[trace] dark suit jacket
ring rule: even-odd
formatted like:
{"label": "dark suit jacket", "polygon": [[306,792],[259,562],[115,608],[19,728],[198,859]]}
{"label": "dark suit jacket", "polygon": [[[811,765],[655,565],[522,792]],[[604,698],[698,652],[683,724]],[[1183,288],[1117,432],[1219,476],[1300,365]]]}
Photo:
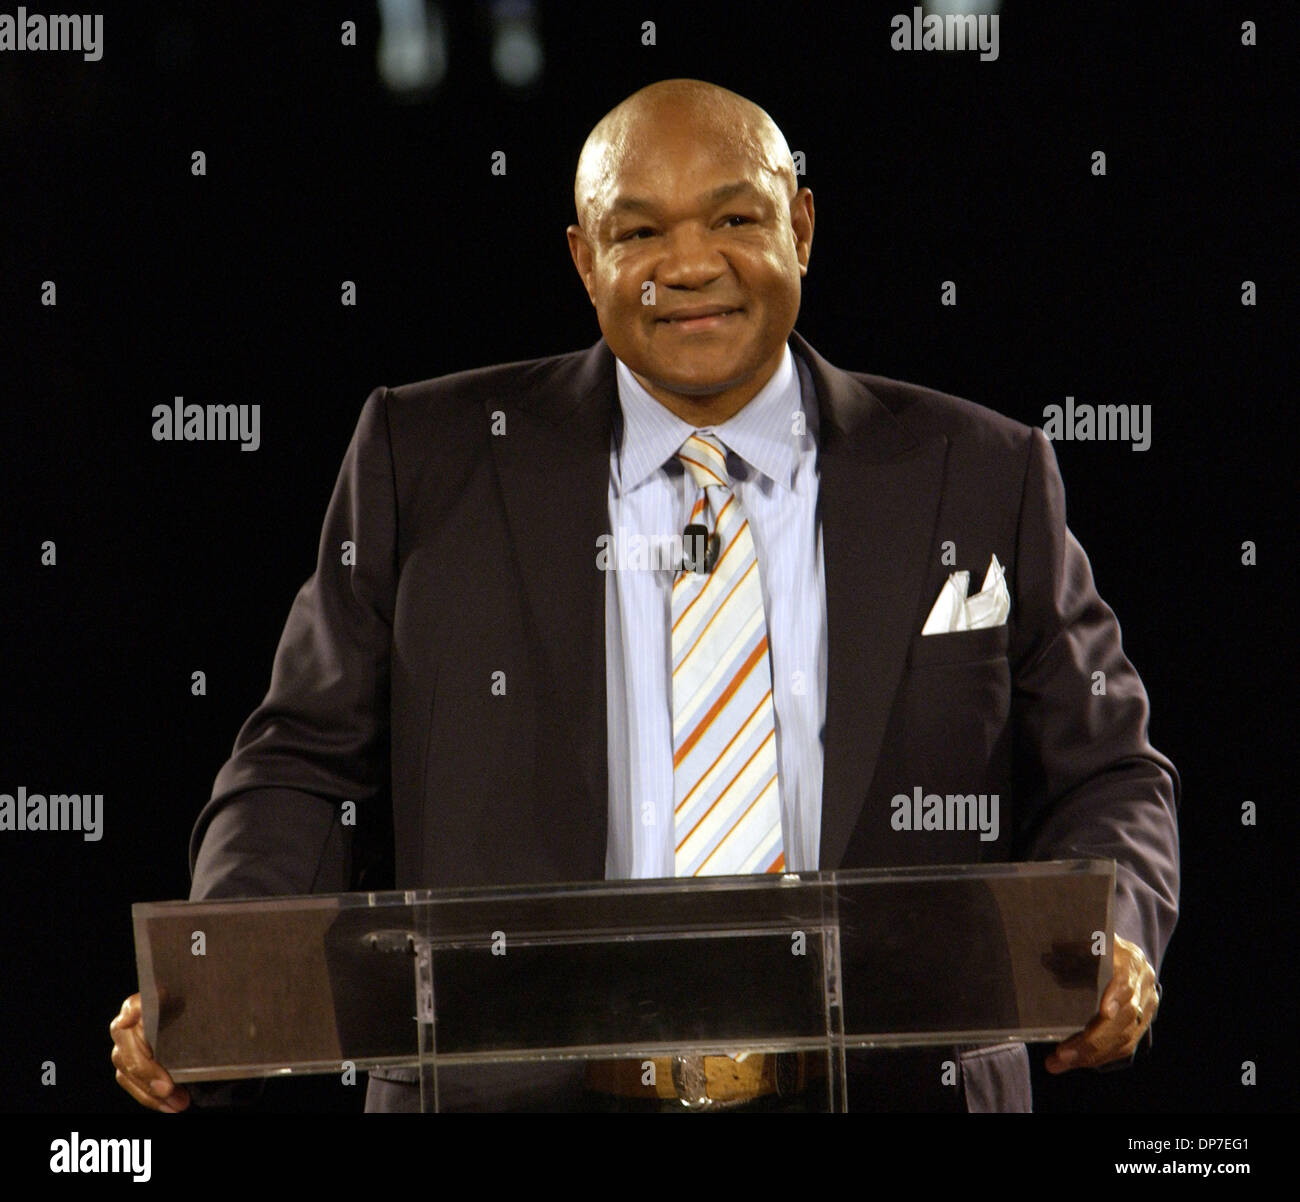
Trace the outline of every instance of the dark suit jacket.
{"label": "dark suit jacket", "polygon": [[[471,371],[372,393],[366,401],[324,520],[316,572],[297,595],[283,632],[267,697],[246,722],[193,831],[193,898],[347,890],[378,853],[394,850],[396,888],[603,879],[607,828],[605,578],[596,565],[597,538],[608,531],[609,446],[617,395],[613,356],[603,339],[586,351]],[[1044,433],[959,398],[830,365],[795,332],[790,346],[810,367],[820,413],[820,503],[829,619],[821,869],[1098,856],[1118,861],[1115,932],[1140,944],[1157,969],[1178,914],[1177,771],[1147,740],[1147,694],[1122,650],[1117,619],[1096,592],[1087,558],[1066,527],[1063,486]],[[950,571],[942,546],[950,540],[976,591],[992,553],[1005,565],[1012,601],[1006,627],[921,637],[921,626]],[[1001,837],[984,843],[976,832],[904,833],[890,828],[890,798],[920,785],[927,791],[1000,795]],[[1028,1108],[1029,1078],[1023,1044],[970,1059],[969,1103]],[[357,803],[356,828],[339,824],[339,804]],[[493,695],[492,673],[505,672],[506,696]],[[355,543],[355,567],[344,564],[344,543]],[[1105,673],[1105,695],[1093,691],[1095,671]]]}

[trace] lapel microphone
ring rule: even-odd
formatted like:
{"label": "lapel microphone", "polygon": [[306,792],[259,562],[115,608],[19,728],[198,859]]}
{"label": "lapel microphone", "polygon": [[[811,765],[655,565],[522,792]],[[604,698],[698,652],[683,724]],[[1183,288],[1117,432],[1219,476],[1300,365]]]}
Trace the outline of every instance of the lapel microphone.
{"label": "lapel microphone", "polygon": [[720,547],[720,538],[716,533],[710,537],[707,527],[698,523],[690,523],[683,533],[683,544],[684,558],[681,570],[688,570],[705,575],[710,574],[717,561]]}

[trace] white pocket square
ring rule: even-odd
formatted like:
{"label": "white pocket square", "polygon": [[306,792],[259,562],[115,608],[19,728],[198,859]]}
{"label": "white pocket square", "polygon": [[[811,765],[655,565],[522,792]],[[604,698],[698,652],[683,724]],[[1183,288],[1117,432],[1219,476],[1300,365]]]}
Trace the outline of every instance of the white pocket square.
{"label": "white pocket square", "polygon": [[980,593],[967,597],[971,573],[964,571],[952,572],[942,589],[921,631],[922,636],[980,629],[1005,625],[1009,613],[1010,598],[1005,579],[1005,569],[993,554]]}

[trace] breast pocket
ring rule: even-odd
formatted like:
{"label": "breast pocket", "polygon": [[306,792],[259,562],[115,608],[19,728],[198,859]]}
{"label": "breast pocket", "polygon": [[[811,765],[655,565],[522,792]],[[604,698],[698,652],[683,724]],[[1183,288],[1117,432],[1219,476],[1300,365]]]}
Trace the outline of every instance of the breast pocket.
{"label": "breast pocket", "polygon": [[1009,643],[1009,627],[1004,624],[994,627],[949,633],[915,636],[909,649],[908,667],[921,668],[952,665],[1006,657]]}
{"label": "breast pocket", "polygon": [[929,791],[966,793],[997,792],[1001,788],[1008,746],[1011,687],[1007,625],[968,631],[915,637],[910,646],[901,699],[900,753],[908,778],[904,792],[918,785]]}

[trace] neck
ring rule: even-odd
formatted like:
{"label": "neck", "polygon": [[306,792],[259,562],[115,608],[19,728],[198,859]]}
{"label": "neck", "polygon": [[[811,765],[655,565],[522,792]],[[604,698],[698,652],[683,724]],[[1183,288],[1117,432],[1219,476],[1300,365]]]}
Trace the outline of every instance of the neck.
{"label": "neck", "polygon": [[634,376],[652,397],[671,412],[697,428],[721,424],[744,408],[763,388],[773,376],[783,357],[785,349],[784,343],[772,358],[746,379],[715,393],[707,394],[686,394],[675,392],[633,371]]}

